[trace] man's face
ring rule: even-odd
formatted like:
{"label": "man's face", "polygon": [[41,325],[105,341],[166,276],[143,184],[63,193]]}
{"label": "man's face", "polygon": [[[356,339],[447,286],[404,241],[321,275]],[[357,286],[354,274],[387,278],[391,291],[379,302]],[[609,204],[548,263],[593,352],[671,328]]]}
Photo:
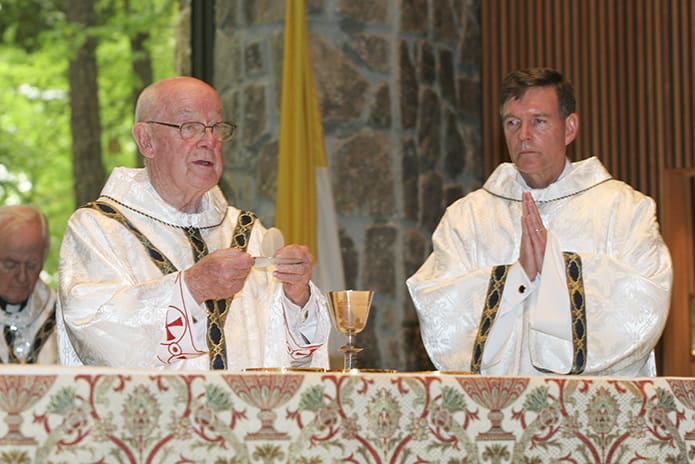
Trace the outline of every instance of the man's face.
{"label": "man's face", "polygon": [[[181,137],[178,129],[172,127],[150,124],[153,148],[151,159],[150,173],[159,188],[163,186],[167,192],[186,197],[201,195],[217,184],[223,172],[222,142],[213,138],[211,129],[207,129],[199,138],[185,140]],[[223,120],[221,103],[216,93],[205,87],[191,87],[185,92],[180,92],[164,110],[158,120],[179,125],[186,122],[200,122],[209,126]]]}
{"label": "man's face", "polygon": [[578,116],[574,113],[563,119],[560,114],[557,93],[553,87],[530,88],[521,98],[511,98],[503,105],[502,122],[508,149],[511,159],[531,188],[543,188],[556,180],[564,168],[566,157],[566,146],[575,139],[578,127]]}
{"label": "man's face", "polygon": [[2,247],[0,251],[0,297],[10,304],[17,304],[27,299],[31,294],[38,279],[43,265],[45,244],[40,223],[23,223],[6,234],[2,239]]}

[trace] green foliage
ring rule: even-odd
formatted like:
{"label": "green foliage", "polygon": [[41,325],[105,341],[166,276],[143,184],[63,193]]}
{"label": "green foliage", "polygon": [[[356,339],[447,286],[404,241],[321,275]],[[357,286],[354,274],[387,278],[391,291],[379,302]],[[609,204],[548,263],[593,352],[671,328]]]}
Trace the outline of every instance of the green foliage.
{"label": "green foliage", "polygon": [[39,38],[43,31],[52,29],[63,17],[61,0],[0,0],[0,36],[3,42],[13,44],[31,53],[40,47]]}
{"label": "green foliage", "polygon": [[27,53],[23,50],[4,47],[0,50],[0,103],[5,110],[0,116],[0,177],[0,201],[4,204],[28,203],[40,206],[48,216],[51,230],[51,250],[46,268],[53,275],[57,267],[57,251],[67,218],[73,207],[69,121],[69,105],[67,85],[64,76],[67,63],[54,60],[49,54],[42,52]]}
{"label": "green foliage", "polygon": [[157,79],[175,74],[174,61],[175,25],[178,19],[178,6],[176,0],[156,0],[142,1],[102,0],[97,3],[98,24],[94,28],[82,29],[66,23],[60,0],[0,0],[0,104],[3,110],[0,114],[0,204],[28,203],[39,206],[48,215],[51,232],[51,250],[44,270],[48,283],[54,285],[57,277],[58,252],[67,221],[74,208],[70,120],[70,92],[67,74],[69,61],[87,36],[97,37],[99,45],[97,51],[100,116],[103,129],[102,144],[106,171],[117,165],[132,166],[136,164],[137,150],[130,133],[133,120],[134,96],[143,85],[132,72],[133,55],[129,41],[138,33],[150,34],[146,46],[152,58],[153,76]]}

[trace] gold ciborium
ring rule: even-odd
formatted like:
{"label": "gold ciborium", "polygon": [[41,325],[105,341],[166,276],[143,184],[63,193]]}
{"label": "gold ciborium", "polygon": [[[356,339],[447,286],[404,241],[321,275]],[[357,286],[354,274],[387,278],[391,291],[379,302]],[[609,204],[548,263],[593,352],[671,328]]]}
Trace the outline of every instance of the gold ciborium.
{"label": "gold ciborium", "polygon": [[373,291],[359,290],[342,290],[328,292],[328,303],[330,316],[333,324],[338,330],[347,336],[347,343],[340,348],[344,355],[344,370],[353,369],[355,362],[356,354],[363,350],[363,348],[357,347],[354,343],[355,335],[362,331],[365,327],[368,317],[373,295]]}

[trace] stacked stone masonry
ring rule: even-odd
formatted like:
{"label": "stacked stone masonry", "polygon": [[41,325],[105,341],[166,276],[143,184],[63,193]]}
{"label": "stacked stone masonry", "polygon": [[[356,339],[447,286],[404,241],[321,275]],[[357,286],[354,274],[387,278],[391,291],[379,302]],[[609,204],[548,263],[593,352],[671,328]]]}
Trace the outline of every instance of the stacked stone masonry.
{"label": "stacked stone masonry", "polygon": [[[376,293],[368,325],[360,337],[362,367],[422,370],[431,368],[420,340],[417,318],[404,282],[431,252],[431,235],[448,204],[482,184],[480,67],[480,0],[307,0],[311,53],[324,127],[326,149],[337,211],[347,288],[373,289]],[[215,85],[221,92],[229,120],[238,123],[238,134],[225,148],[226,169],[221,184],[233,205],[254,210],[266,225],[273,225],[277,167],[285,2],[276,0],[216,0]]]}

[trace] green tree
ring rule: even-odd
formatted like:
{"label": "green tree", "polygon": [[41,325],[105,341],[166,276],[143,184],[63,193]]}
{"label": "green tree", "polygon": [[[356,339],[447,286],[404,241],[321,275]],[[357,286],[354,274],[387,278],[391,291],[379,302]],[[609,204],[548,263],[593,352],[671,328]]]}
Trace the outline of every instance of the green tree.
{"label": "green tree", "polygon": [[99,110],[99,96],[98,92],[96,51],[98,42],[96,35],[88,33],[96,26],[96,13],[94,0],[65,0],[64,6],[67,21],[79,30],[89,31],[81,36],[77,34],[79,47],[78,51],[70,57],[69,66],[70,105],[72,144],[72,160],[74,183],[73,188],[77,207],[98,196],[105,179],[105,171],[102,161],[101,138],[101,118]]}
{"label": "green tree", "polygon": [[[99,151],[104,154],[91,153],[101,167],[102,175],[116,165],[135,166],[137,157],[135,145],[130,134],[134,97],[147,82],[148,75],[135,69],[143,66],[142,60],[148,61],[152,71],[150,79],[157,79],[174,74],[174,49],[178,9],[176,0],[154,0],[129,3],[125,0],[98,0],[95,5],[95,25],[86,28],[69,21],[63,11],[64,3],[58,0],[0,0],[0,103],[4,109],[0,116],[0,204],[31,203],[41,207],[49,217],[51,232],[51,249],[46,266],[50,281],[56,277],[58,251],[68,217],[74,210],[77,201],[72,186],[86,181],[95,172],[83,171],[73,176],[69,72],[69,65],[88,38],[94,38],[95,46],[98,111],[86,117],[100,120]],[[85,117],[74,119],[72,126],[86,126]]]}

